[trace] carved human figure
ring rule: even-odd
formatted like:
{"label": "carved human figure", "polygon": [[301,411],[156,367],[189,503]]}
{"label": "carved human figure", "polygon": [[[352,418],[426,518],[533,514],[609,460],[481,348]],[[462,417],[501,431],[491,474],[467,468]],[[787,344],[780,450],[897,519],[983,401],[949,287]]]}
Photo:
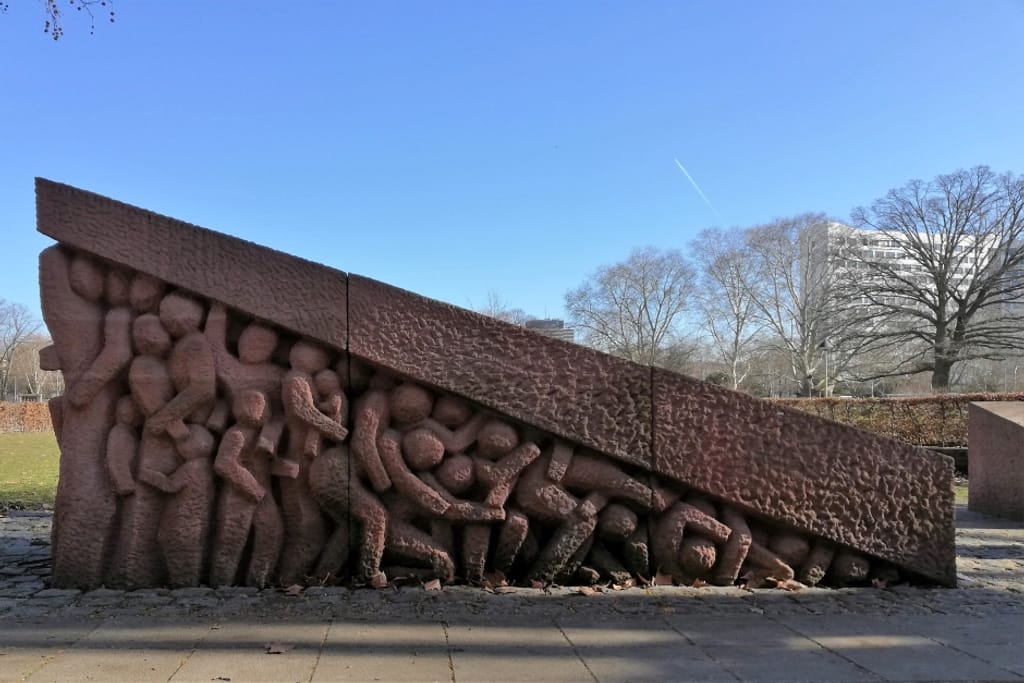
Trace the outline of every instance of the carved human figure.
{"label": "carved human figure", "polygon": [[[150,470],[168,476],[177,468],[179,460],[173,439],[165,434],[155,434],[148,426],[148,421],[174,397],[175,391],[165,358],[173,346],[173,341],[156,314],[148,313],[137,316],[132,326],[132,341],[137,354],[130,365],[128,377],[132,400],[145,419],[139,440],[136,467],[136,480],[142,470]],[[132,493],[123,500],[115,560],[109,572],[108,582],[112,585],[132,588],[157,585],[164,580],[166,573],[157,538],[158,527],[165,500],[164,494],[143,480],[136,482]],[[169,426],[169,431],[184,439],[191,435],[184,422],[180,420]]]}
{"label": "carved human figure", "polygon": [[419,511],[418,507],[402,496],[397,491],[393,490],[383,494],[383,500],[388,511],[388,522],[386,532],[386,555],[398,560],[408,560],[429,565],[435,577],[446,583],[452,582],[455,577],[455,566],[454,561],[448,549],[431,536],[415,526],[411,521]]}
{"label": "carved human figure", "polygon": [[624,583],[634,573],[646,576],[649,571],[645,564],[634,569],[634,562],[630,561],[629,553],[623,552],[622,560],[612,549],[622,549],[630,538],[635,534],[638,526],[638,517],[632,509],[620,503],[610,503],[599,514],[595,537],[589,559],[596,569],[617,583]]}
{"label": "carved human figure", "polygon": [[[521,472],[540,455],[539,447],[530,442],[520,443],[519,435],[512,425],[498,419],[482,419],[482,413],[476,413],[450,435],[452,440],[458,440],[463,433],[467,442],[471,437],[476,447],[471,457],[464,456],[457,452],[443,467],[438,469],[439,479],[422,474],[426,481],[448,495],[447,489],[437,487],[449,484],[461,492],[474,486],[485,493],[482,503],[470,503],[478,513],[474,517],[464,516],[455,519],[468,522],[462,530],[462,568],[467,581],[478,582],[482,580],[491,545],[492,525],[486,522],[504,522],[499,532],[497,555],[503,565],[513,561],[528,529],[526,517],[519,513],[509,521],[505,506]],[[458,448],[468,447],[458,442]],[[500,516],[492,516],[497,511],[501,512]]]}
{"label": "carved human figure", "polygon": [[390,488],[392,483],[378,453],[378,439],[383,430],[387,428],[389,423],[389,393],[383,388],[373,386],[375,380],[371,380],[371,388],[355,402],[353,418],[353,431],[351,444],[352,454],[359,466],[360,470],[370,483],[374,491],[381,492]]}
{"label": "carved human figure", "polygon": [[697,578],[703,578],[702,572],[710,571],[711,567],[703,567],[705,558],[700,555],[707,549],[700,543],[684,547],[684,540],[695,535],[702,539],[708,539],[714,543],[724,544],[728,539],[731,532],[730,528],[694,505],[684,502],[677,502],[663,515],[658,519],[652,535],[652,553],[655,566],[659,572],[670,575],[680,583],[688,583]]}
{"label": "carved human figure", "polygon": [[271,327],[255,322],[250,323],[242,330],[237,343],[238,354],[237,358],[227,349],[228,315],[224,304],[212,301],[203,332],[209,341],[213,355],[217,381],[230,405],[242,392],[255,391],[262,393],[266,400],[266,409],[258,434],[257,448],[268,454],[276,453],[284,427],[284,418],[280,401],[282,380],[285,370],[273,362],[272,358],[279,341],[277,332]]}
{"label": "carved human figure", "polygon": [[184,460],[169,476],[150,468],[139,468],[139,479],[168,495],[160,520],[157,537],[172,588],[197,586],[202,581],[216,492],[211,457],[214,447],[214,438],[204,426],[189,424],[190,436],[177,443],[178,451]]}
{"label": "carved human figure", "polygon": [[569,444],[556,440],[544,453],[527,466],[514,488],[516,504],[529,515],[542,522],[560,524],[526,575],[533,580],[548,581],[565,572],[568,564],[583,560],[576,555],[580,549],[591,542],[591,537],[597,524],[597,515],[608,502],[608,496],[599,491],[589,491],[582,500],[569,492],[562,482],[575,457]]}
{"label": "carved human figure", "polygon": [[187,438],[187,434],[180,431],[180,426],[187,418],[199,423],[205,422],[216,396],[216,379],[213,349],[201,330],[205,307],[199,301],[180,292],[172,292],[164,297],[160,304],[159,318],[163,326],[175,341],[167,361],[167,367],[176,392],[173,397],[146,421],[146,429],[156,435],[168,434],[177,439]]}
{"label": "carved human figure", "polygon": [[[334,370],[326,369],[316,373],[313,379],[314,395],[316,408],[330,419],[340,424],[344,424],[347,417],[347,399],[342,389],[340,377]],[[315,458],[322,452],[325,440],[323,433],[318,430],[308,430],[303,450],[303,454],[308,457]]]}
{"label": "carved human figure", "polygon": [[357,546],[358,554],[354,579],[357,584],[384,585],[387,579],[381,571],[381,564],[386,542],[388,512],[376,494],[364,485],[356,464],[350,455],[348,445],[341,444],[329,448],[311,462],[309,469],[309,482],[313,496],[335,523],[335,530],[325,546],[322,559],[317,568],[317,574],[337,574],[347,560],[357,524],[359,540]]}
{"label": "carved human figure", "polygon": [[236,581],[245,546],[252,535],[249,569],[245,580],[249,585],[264,586],[270,581],[277,563],[283,540],[283,521],[271,491],[272,481],[270,461],[265,453],[257,452],[256,436],[263,422],[267,407],[266,395],[259,391],[244,391],[233,400],[233,412],[236,422],[222,437],[214,464],[214,470],[223,480],[217,507],[215,532],[209,579],[211,586],[231,585]]}
{"label": "carved human figure", "polygon": [[63,370],[67,395],[49,403],[62,453],[56,507],[53,524],[53,584],[60,587],[96,588],[102,583],[109,546],[108,541],[116,513],[115,495],[107,471],[105,453],[109,432],[113,425],[114,406],[121,392],[113,376],[99,382],[125,350],[125,322],[123,313],[118,306],[107,316],[109,301],[105,301],[106,273],[101,266],[84,256],[72,254],[57,246],[44,250],[40,257],[40,285],[44,318],[54,343],[54,349],[43,354],[41,360],[46,368]]}
{"label": "carved human figure", "polygon": [[327,524],[310,488],[310,466],[312,458],[302,454],[312,430],[337,443],[344,442],[349,430],[340,422],[332,419],[319,410],[314,397],[314,376],[328,367],[330,358],[327,350],[309,341],[301,340],[294,344],[289,354],[290,369],[282,382],[282,398],[288,432],[287,458],[299,465],[295,478],[282,477],[280,481],[281,501],[285,527],[285,542],[279,569],[280,580],[284,585],[300,581],[310,573],[327,538]]}

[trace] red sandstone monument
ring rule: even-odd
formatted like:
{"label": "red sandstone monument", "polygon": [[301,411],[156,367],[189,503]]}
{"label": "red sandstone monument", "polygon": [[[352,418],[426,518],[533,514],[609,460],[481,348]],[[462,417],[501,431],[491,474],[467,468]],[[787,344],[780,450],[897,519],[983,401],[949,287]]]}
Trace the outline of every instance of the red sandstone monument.
{"label": "red sandstone monument", "polygon": [[53,530],[53,585],[76,588],[289,584],[338,580],[381,587],[396,572],[474,583],[497,571],[511,581],[579,583],[670,575],[678,583],[770,585],[795,579],[806,584],[857,585],[908,579],[955,584],[952,461],[932,453],[667,372],[636,364],[510,325],[354,274],[349,274],[41,178],[36,182],[38,230],[58,241],[39,257],[43,314],[55,343],[41,354],[43,367],[63,371],[67,393],[50,404],[62,456]]}

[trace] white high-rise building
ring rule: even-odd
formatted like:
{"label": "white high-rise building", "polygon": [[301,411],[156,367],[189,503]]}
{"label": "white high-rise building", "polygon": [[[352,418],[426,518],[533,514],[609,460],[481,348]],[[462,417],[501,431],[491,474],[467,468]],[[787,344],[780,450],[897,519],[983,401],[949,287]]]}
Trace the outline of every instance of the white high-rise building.
{"label": "white high-rise building", "polygon": [[[826,222],[809,229],[802,238],[801,258],[810,259],[811,283],[834,282],[836,278],[823,277],[825,273],[856,278],[879,277],[878,265],[885,269],[887,279],[899,279],[935,293],[936,283],[931,273],[939,271],[948,272],[955,290],[964,292],[971,282],[989,263],[998,247],[996,236],[960,236],[956,243],[947,247],[937,235],[917,234],[916,239],[904,234],[859,229],[836,222]],[[870,304],[865,296],[851,304]],[[880,302],[887,304],[898,304],[894,297],[889,297],[893,299]],[[941,266],[948,259],[948,267]]]}

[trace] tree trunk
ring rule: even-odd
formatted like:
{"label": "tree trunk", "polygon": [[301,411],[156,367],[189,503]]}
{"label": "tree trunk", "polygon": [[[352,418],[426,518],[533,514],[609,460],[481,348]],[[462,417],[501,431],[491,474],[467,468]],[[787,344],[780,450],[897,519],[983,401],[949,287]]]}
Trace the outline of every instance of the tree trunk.
{"label": "tree trunk", "polygon": [[943,358],[935,358],[934,367],[931,382],[932,389],[940,393],[946,393],[949,388],[951,370],[955,361]]}

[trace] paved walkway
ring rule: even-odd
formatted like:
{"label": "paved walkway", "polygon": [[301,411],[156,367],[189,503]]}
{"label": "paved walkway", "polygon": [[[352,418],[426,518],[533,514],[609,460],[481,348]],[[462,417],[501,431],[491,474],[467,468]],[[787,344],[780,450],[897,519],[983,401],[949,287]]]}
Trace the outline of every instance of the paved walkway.
{"label": "paved walkway", "polygon": [[375,591],[312,587],[296,595],[274,590],[206,589],[77,592],[47,589],[49,514],[13,511],[0,519],[0,680],[266,681],[549,681],[745,681],[1024,680],[1024,526],[957,510],[960,589],[911,588],[784,591],[661,587],[584,595],[570,588],[547,591],[514,588],[495,593],[460,586],[432,592],[416,586]]}

